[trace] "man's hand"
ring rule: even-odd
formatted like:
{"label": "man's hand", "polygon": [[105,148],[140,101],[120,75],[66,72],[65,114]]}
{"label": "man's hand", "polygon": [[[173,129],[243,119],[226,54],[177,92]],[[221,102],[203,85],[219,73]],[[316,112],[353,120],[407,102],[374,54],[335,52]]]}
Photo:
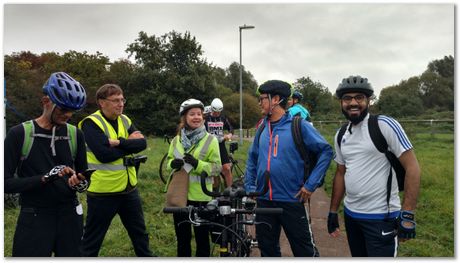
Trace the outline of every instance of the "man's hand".
{"label": "man's hand", "polygon": [[119,146],[120,142],[120,140],[116,139],[108,139],[110,147],[115,147]]}
{"label": "man's hand", "polygon": [[305,187],[302,187],[299,192],[295,195],[295,198],[297,198],[301,201],[304,202],[311,198],[312,192],[308,191]]}
{"label": "man's hand", "polygon": [[143,134],[139,131],[135,131],[129,135],[128,138],[129,139],[142,139],[144,138]]}
{"label": "man's hand", "polygon": [[401,211],[397,221],[398,223],[398,237],[401,242],[403,242],[416,237],[416,230],[415,232],[416,227],[415,216],[413,212],[411,211],[410,211],[405,210]]}
{"label": "man's hand", "polygon": [[87,190],[89,186],[89,181],[85,177],[83,174],[79,173],[77,174],[73,174],[68,180],[68,184],[70,188],[81,193]]}
{"label": "man's hand", "polygon": [[48,183],[56,180],[64,176],[65,175],[74,175],[75,173],[75,171],[69,167],[67,166],[61,165],[53,167],[47,174],[45,174],[41,179],[42,183]]}
{"label": "man's hand", "polygon": [[337,237],[341,234],[340,233],[338,218],[338,214],[335,212],[329,212],[328,217],[327,223],[328,233],[333,237]]}

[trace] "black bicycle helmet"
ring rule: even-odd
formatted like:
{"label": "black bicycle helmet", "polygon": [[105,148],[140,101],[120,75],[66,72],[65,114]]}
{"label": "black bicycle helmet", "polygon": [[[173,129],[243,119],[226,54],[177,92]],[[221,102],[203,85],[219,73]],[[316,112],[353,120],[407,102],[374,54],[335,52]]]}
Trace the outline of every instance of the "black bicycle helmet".
{"label": "black bicycle helmet", "polygon": [[292,98],[297,98],[299,101],[303,99],[303,95],[300,91],[296,90],[295,90],[292,95]]}
{"label": "black bicycle helmet", "polygon": [[369,83],[367,78],[364,78],[358,75],[356,76],[349,76],[348,78],[344,78],[336,90],[336,97],[340,99],[343,95],[343,94],[351,92],[360,92],[364,93],[368,97],[369,97],[373,96],[374,92],[374,91],[370,83]]}
{"label": "black bicycle helmet", "polygon": [[56,72],[52,73],[50,77],[43,87],[43,91],[51,100],[56,105],[61,108],[72,110],[79,110],[85,106],[86,102],[86,94],[85,90],[81,84],[65,72]]}
{"label": "black bicycle helmet", "polygon": [[291,96],[291,85],[288,83],[283,81],[277,80],[269,80],[259,86],[258,90],[257,90],[259,94],[271,94],[272,96],[277,95],[281,96],[280,97],[285,99]]}

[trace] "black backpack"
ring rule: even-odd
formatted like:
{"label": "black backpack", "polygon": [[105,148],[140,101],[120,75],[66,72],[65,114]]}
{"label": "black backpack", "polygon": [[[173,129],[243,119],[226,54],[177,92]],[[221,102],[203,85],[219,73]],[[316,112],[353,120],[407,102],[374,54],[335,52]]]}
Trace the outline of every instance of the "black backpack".
{"label": "black backpack", "polygon": [[[392,152],[388,150],[388,144],[385,138],[382,133],[378,124],[378,115],[369,115],[368,128],[371,139],[375,146],[380,152],[384,153],[393,168],[390,170],[389,176],[387,182],[387,203],[389,202],[393,175],[391,170],[395,169],[398,185],[399,191],[404,191],[405,169],[401,164],[399,160]],[[348,123],[346,123],[341,127],[337,136],[337,143],[340,149],[342,138],[345,133]]]}
{"label": "black backpack", "polygon": [[[306,148],[304,144],[302,139],[301,126],[301,122],[302,118],[297,115],[293,117],[291,126],[291,130],[295,145],[301,156],[303,160],[304,164],[304,182],[307,182],[312,170],[316,165],[319,157],[315,154],[311,154]],[[260,136],[262,132],[265,127],[265,122],[261,122],[261,123],[256,132],[255,140],[260,141]],[[325,174],[324,174],[321,179],[318,187],[320,187],[324,184]]]}

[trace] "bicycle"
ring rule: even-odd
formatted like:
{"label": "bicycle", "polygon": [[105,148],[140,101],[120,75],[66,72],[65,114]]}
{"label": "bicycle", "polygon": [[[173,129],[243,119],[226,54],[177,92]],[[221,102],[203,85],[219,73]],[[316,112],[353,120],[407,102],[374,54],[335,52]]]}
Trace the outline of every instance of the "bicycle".
{"label": "bicycle", "polygon": [[[265,183],[263,192],[246,192],[242,186],[234,186],[226,188],[223,192],[212,192],[207,190],[206,185],[206,179],[207,175],[204,171],[201,175],[201,187],[204,193],[215,198],[209,202],[205,207],[195,207],[191,206],[185,207],[164,207],[163,213],[184,213],[189,215],[189,220],[180,223],[188,222],[194,225],[208,225],[217,227],[222,230],[217,237],[211,253],[212,256],[216,244],[219,244],[219,255],[222,257],[249,257],[251,253],[251,249],[257,246],[257,242],[247,230],[245,225],[265,224],[270,225],[265,222],[256,222],[255,217],[259,214],[280,214],[284,211],[280,208],[255,208],[255,201],[249,198],[265,194],[268,190],[268,185],[269,177],[268,172],[265,176]],[[208,215],[223,219],[221,223],[201,218]],[[252,216],[250,220],[248,214]]]}
{"label": "bicycle", "polygon": [[[160,178],[165,185],[167,182],[167,176],[169,176],[167,170],[167,161],[168,153],[165,153],[162,158],[160,162],[159,169],[159,174]],[[174,138],[170,136],[165,134],[164,137],[164,142],[167,142],[169,146],[170,142],[171,144],[171,139]]]}

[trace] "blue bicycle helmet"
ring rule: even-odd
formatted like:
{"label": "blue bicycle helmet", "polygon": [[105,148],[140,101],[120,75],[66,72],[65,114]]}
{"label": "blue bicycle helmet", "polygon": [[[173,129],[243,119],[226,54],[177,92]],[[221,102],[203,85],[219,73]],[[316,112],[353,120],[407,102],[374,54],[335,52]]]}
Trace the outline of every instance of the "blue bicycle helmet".
{"label": "blue bicycle helmet", "polygon": [[292,98],[298,98],[296,99],[301,100],[303,99],[303,95],[300,91],[296,90],[295,90],[292,95]]}
{"label": "blue bicycle helmet", "polygon": [[85,90],[81,84],[65,72],[56,72],[52,73],[50,77],[43,87],[43,92],[50,97],[51,101],[59,107],[64,109],[75,110],[80,110],[85,106],[86,102],[86,94]]}

